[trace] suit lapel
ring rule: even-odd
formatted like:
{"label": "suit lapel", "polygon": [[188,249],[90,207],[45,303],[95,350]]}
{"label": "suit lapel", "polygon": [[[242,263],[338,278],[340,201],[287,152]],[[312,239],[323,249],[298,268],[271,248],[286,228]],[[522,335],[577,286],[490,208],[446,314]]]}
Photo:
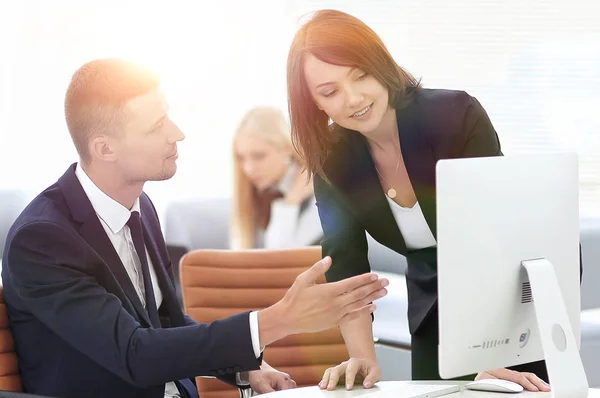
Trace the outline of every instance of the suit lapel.
{"label": "suit lapel", "polygon": [[140,299],[126,270],[106,233],[96,216],[95,219],[89,219],[80,227],[80,232],[83,237],[102,258],[111,270],[125,294],[135,309],[139,318],[143,319],[149,327],[151,323],[147,313]]}
{"label": "suit lapel", "polygon": [[137,314],[137,319],[145,321],[147,326],[151,325],[150,320],[146,311],[141,302],[132,282],[110,240],[100,222],[91,204],[79,182],[75,174],[75,165],[72,165],[69,169],[59,180],[59,186],[63,192],[65,200],[73,216],[74,220],[80,223],[80,234],[97,253],[107,265],[127,298]]}
{"label": "suit lapel", "polygon": [[161,255],[160,244],[156,241],[161,238],[154,238],[156,234],[161,234],[159,225],[153,221],[154,212],[151,205],[145,206],[147,199],[143,194],[140,198],[140,205],[143,206],[142,213],[142,221],[144,232],[144,241],[152,262],[163,297],[163,303],[168,311],[168,315],[171,325],[163,325],[164,327],[175,326],[183,326],[185,322],[178,300],[175,294],[175,288],[168,274],[163,260],[166,256]]}

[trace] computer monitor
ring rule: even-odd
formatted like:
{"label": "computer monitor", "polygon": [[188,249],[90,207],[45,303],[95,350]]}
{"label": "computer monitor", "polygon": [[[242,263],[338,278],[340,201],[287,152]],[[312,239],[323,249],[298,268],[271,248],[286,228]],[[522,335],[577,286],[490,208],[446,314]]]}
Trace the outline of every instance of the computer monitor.
{"label": "computer monitor", "polygon": [[553,395],[563,397],[587,397],[588,384],[579,354],[580,338],[580,280],[578,178],[578,157],[570,153],[548,153],[510,156],[439,160],[436,171],[439,319],[439,374],[446,379],[545,359]]}

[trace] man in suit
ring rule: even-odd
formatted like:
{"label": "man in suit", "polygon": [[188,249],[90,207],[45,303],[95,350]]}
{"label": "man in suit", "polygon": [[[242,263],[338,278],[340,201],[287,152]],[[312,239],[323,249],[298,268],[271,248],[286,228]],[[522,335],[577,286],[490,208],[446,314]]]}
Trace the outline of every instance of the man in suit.
{"label": "man in suit", "polygon": [[80,158],[59,180],[36,197],[22,213],[9,231],[3,261],[2,278],[10,323],[14,336],[24,389],[28,392],[60,397],[197,397],[193,376],[215,376],[234,385],[246,376],[253,388],[261,392],[294,387],[294,381],[262,362],[262,347],[289,334],[318,331],[344,323],[374,309],[370,302],[384,295],[387,281],[369,273],[337,284],[315,284],[315,280],[329,268],[332,260],[325,258],[300,276],[281,301],[264,310],[244,313],[208,324],[199,324],[183,314],[176,299],[172,269],[153,204],[143,190],[145,181],[166,180],[176,172],[177,143],[185,137],[167,115],[167,104],[160,90],[158,76],[139,66],[120,59],[103,59],[87,63],[74,74],[66,94],[65,111],[67,125]]}

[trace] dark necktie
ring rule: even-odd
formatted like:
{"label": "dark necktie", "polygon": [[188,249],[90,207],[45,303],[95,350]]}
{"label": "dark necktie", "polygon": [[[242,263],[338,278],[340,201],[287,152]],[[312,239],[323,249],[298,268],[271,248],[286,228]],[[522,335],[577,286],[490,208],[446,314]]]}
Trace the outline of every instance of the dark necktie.
{"label": "dark necktie", "polygon": [[[130,229],[135,248],[139,258],[143,277],[146,305],[147,312],[154,328],[160,328],[161,325],[155,300],[153,288],[151,281],[149,269],[144,242],[144,236],[139,212],[133,211],[127,223]],[[195,398],[199,396],[196,388],[192,382],[188,379],[174,381],[180,393],[182,398]]]}
{"label": "dark necktie", "polygon": [[139,212],[133,211],[127,223],[130,229],[135,248],[139,258],[140,262],[143,279],[146,304],[146,309],[153,327],[156,328],[160,328],[161,326],[157,308],[152,284],[150,276],[149,266],[144,243],[144,236]]}

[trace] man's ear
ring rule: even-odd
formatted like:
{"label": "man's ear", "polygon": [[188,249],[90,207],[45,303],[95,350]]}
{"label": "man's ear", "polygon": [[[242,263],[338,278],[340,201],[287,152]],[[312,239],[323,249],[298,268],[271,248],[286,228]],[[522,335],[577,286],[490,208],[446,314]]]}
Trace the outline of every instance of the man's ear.
{"label": "man's ear", "polygon": [[116,156],[115,152],[112,145],[111,141],[108,136],[103,135],[99,135],[92,138],[88,146],[90,153],[92,159],[97,159],[106,162],[111,162],[115,160]]}

